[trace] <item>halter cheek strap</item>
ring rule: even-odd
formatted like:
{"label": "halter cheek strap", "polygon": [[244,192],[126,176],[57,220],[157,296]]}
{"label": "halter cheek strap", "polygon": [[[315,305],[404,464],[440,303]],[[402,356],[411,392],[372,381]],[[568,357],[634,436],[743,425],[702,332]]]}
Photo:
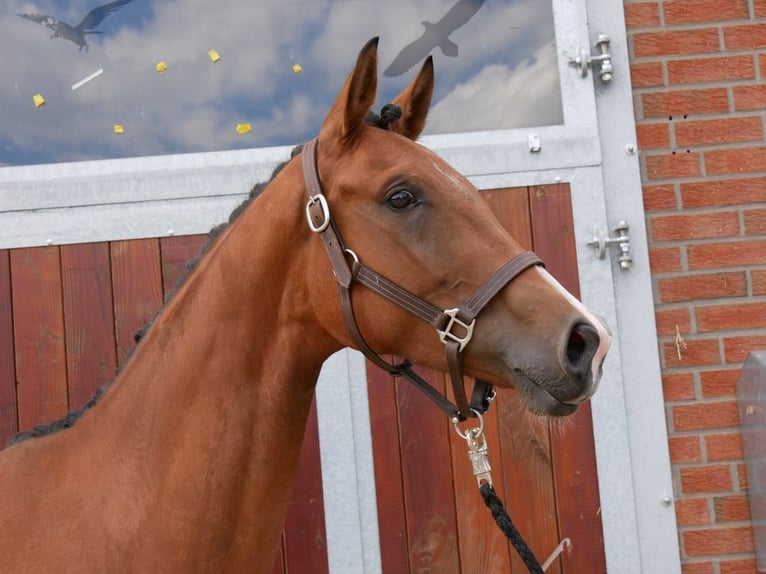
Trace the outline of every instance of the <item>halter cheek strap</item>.
{"label": "halter cheek strap", "polygon": [[[429,396],[443,410],[454,419],[461,420],[475,416],[474,412],[483,413],[488,409],[495,395],[492,385],[482,380],[476,380],[470,402],[466,396],[463,379],[462,352],[471,339],[478,314],[507,284],[527,268],[544,264],[537,255],[528,251],[520,253],[505,264],[494,274],[460,307],[443,310],[420,298],[361,263],[355,253],[345,247],[334,222],[331,218],[328,203],[322,192],[319,180],[316,158],[317,138],[305,143],[302,154],[303,174],[309,198],[305,208],[309,229],[321,236],[339,286],[342,313],[349,332],[356,345],[369,360],[392,375],[406,378]],[[433,327],[445,346],[448,369],[456,404],[451,402],[414,371],[408,359],[398,363],[389,363],[374,351],[363,338],[354,315],[351,297],[351,284],[358,282],[421,319]]]}

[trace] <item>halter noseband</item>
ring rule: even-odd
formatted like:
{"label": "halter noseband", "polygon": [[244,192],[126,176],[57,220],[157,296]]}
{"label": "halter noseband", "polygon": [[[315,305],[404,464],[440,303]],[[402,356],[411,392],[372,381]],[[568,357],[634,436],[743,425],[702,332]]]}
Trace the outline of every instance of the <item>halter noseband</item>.
{"label": "halter noseband", "polygon": [[[530,267],[544,264],[537,255],[529,251],[522,252],[506,263],[481,286],[470,298],[457,308],[442,310],[402,288],[363,264],[353,251],[344,247],[339,232],[330,216],[329,206],[321,188],[316,158],[317,137],[305,143],[302,153],[303,175],[309,198],[306,207],[306,212],[309,228],[322,238],[340,289],[341,307],[344,319],[354,342],[369,360],[392,375],[405,377],[436,402],[438,406],[455,420],[461,421],[487,411],[495,395],[492,385],[485,381],[476,379],[470,403],[465,394],[461,353],[472,337],[476,317],[495,295],[524,270]],[[400,364],[389,363],[372,350],[362,336],[355,318],[351,300],[351,284],[355,280],[434,327],[445,346],[448,368],[456,404],[451,402],[412,370],[411,363],[406,359]]]}

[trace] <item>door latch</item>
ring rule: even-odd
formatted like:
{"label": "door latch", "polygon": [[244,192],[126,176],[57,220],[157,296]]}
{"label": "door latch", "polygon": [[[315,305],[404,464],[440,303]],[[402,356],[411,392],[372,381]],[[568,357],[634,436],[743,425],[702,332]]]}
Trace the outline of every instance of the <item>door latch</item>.
{"label": "door latch", "polygon": [[629,225],[622,220],[613,228],[613,232],[617,233],[617,237],[609,237],[608,233],[595,226],[594,236],[592,240],[587,242],[587,245],[596,248],[599,259],[604,259],[606,256],[607,248],[616,245],[619,249],[618,261],[621,268],[627,270],[631,268],[633,260],[630,254]]}
{"label": "door latch", "polygon": [[594,68],[594,73],[597,64],[599,67],[599,76],[602,82],[607,83],[611,81],[613,74],[612,58],[609,52],[610,37],[606,35],[602,34],[598,36],[595,46],[598,51],[598,54],[590,54],[584,49],[580,48],[575,56],[568,56],[569,64],[574,66],[583,78],[587,76],[588,67]]}

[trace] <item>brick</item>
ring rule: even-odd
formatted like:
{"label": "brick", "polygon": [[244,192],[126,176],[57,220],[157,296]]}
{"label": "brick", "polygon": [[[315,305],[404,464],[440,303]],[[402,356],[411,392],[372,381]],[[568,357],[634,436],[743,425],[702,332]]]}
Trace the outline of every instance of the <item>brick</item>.
{"label": "brick", "polygon": [[699,332],[706,332],[730,330],[755,329],[766,327],[766,302],[750,302],[746,303],[734,303],[721,305],[701,306],[696,308],[697,325]]}
{"label": "brick", "polygon": [[689,332],[691,329],[691,311],[687,308],[679,308],[677,309],[660,309],[655,311],[655,317],[657,330],[657,334],[661,336],[666,335],[676,335],[677,329],[683,332]]}
{"label": "brick", "polygon": [[725,113],[729,111],[729,97],[726,88],[710,88],[702,89],[675,90],[668,92],[655,92],[640,94],[644,117],[667,117],[700,114]]}
{"label": "brick", "polygon": [[720,51],[718,32],[716,28],[708,28],[704,29],[681,30],[638,33],[632,35],[633,51],[635,58],[659,56],[716,52]]}
{"label": "brick", "polygon": [[750,553],[754,552],[754,541],[751,527],[714,528],[682,532],[683,547],[689,556],[711,556],[718,555]]}
{"label": "brick", "polygon": [[766,202],[766,178],[759,177],[742,179],[680,183],[680,191],[683,208],[737,205],[761,202]]}
{"label": "brick", "polygon": [[743,362],[747,359],[747,355],[752,351],[766,349],[766,335],[746,335],[748,336],[731,337],[724,339],[724,355],[727,363],[739,363]]}
{"label": "brick", "polygon": [[640,88],[662,86],[664,82],[663,66],[661,62],[648,62],[646,63],[632,63],[630,67],[632,88]]}
{"label": "brick", "polygon": [[751,240],[747,241],[733,241],[718,243],[710,243],[703,245],[691,245],[687,247],[687,256],[690,269],[700,269],[717,267],[762,265],[766,264],[766,240]]}
{"label": "brick", "polygon": [[746,276],[745,271],[739,272],[728,272],[698,275],[686,275],[678,277],[659,279],[658,283],[659,301],[664,302],[673,302],[697,300],[726,297],[739,297],[747,295]]}
{"label": "brick", "polygon": [[748,485],[746,468],[744,463],[740,463],[736,465],[738,482],[738,489],[744,492],[748,490]]}
{"label": "brick", "polygon": [[705,153],[704,158],[707,174],[712,175],[734,174],[758,171],[766,171],[766,147],[762,146],[751,146],[753,147],[736,148],[721,150],[712,150]]}
{"label": "brick", "polygon": [[659,185],[650,185],[644,186],[642,190],[643,198],[643,203],[645,211],[655,211],[676,209],[678,205],[673,184],[661,184]]}
{"label": "brick", "polygon": [[675,506],[676,515],[678,526],[700,526],[710,524],[710,514],[708,508],[707,498],[695,497],[695,498],[676,499]]}
{"label": "brick", "polygon": [[751,270],[751,278],[753,295],[766,295],[766,270]]}
{"label": "brick", "polygon": [[680,360],[677,347],[675,341],[667,341],[663,343],[664,360],[666,368],[711,365],[717,365],[721,363],[721,359],[718,340],[714,339],[686,339],[684,342],[685,346],[680,349]]}
{"label": "brick", "polygon": [[760,49],[766,47],[766,24],[760,23],[737,26],[729,26],[723,27],[724,39],[724,45],[726,50],[751,50]]}
{"label": "brick", "polygon": [[720,561],[720,574],[752,574],[758,571],[757,564],[755,559],[736,559],[738,560],[724,561]]}
{"label": "brick", "polygon": [[730,237],[739,235],[739,214],[735,211],[720,211],[708,213],[694,213],[664,216],[655,216],[650,218],[652,237],[654,242],[669,241],[680,241],[694,239]]}
{"label": "brick", "polygon": [[668,123],[660,123],[658,124],[640,124],[636,125],[638,145],[639,149],[645,149],[670,148],[670,133]]}
{"label": "brick", "polygon": [[738,405],[736,401],[716,401],[718,402],[695,403],[684,405],[677,405],[672,407],[673,426],[676,431],[709,430],[738,427],[739,421]]}
{"label": "brick", "polygon": [[757,209],[751,209],[745,210],[744,214],[745,234],[748,235],[766,235],[766,208],[761,208]]}
{"label": "brick", "polygon": [[692,121],[675,124],[676,145],[680,147],[697,145],[744,142],[761,140],[763,136],[762,122],[760,117],[745,117]]}
{"label": "brick", "polygon": [[741,373],[740,369],[723,369],[725,370],[704,371],[700,373],[700,385],[703,398],[736,397],[736,387],[738,378]]}
{"label": "brick", "polygon": [[652,248],[649,252],[651,273],[656,273],[677,271],[681,271],[681,253],[679,248],[675,247],[665,247],[661,248]]}
{"label": "brick", "polygon": [[748,18],[749,14],[746,0],[670,0],[663,3],[663,11],[665,24],[680,24],[702,22],[718,22],[733,19]]}
{"label": "brick", "polygon": [[690,177],[698,176],[701,174],[700,159],[700,154],[696,152],[691,153],[674,154],[656,155],[648,155],[644,157],[648,179],[653,180]]}
{"label": "brick", "polygon": [[736,80],[755,79],[755,67],[752,55],[731,56],[677,60],[667,62],[668,74],[668,81],[670,85],[699,83],[720,81],[729,82]]}
{"label": "brick", "polygon": [[682,492],[686,494],[695,494],[731,491],[733,486],[731,472],[731,467],[728,465],[704,465],[706,466],[684,467],[679,469],[681,486]]}
{"label": "brick", "polygon": [[655,0],[654,2],[628,3],[624,4],[624,11],[626,27],[630,30],[643,27],[656,26],[660,24],[658,4]]}
{"label": "brick", "polygon": [[716,522],[727,522],[750,521],[749,501],[746,495],[733,495],[731,496],[721,496],[713,497],[713,501],[714,513]]}
{"label": "brick", "polygon": [[682,574],[716,574],[714,568],[715,568],[713,562],[705,561],[707,562],[685,562],[681,564]]}
{"label": "brick", "polygon": [[756,17],[766,17],[766,0],[754,0],[754,4],[755,14]]}
{"label": "brick", "polygon": [[734,109],[738,111],[749,110],[759,110],[766,107],[766,85],[749,85],[745,86],[733,86]]}
{"label": "brick", "polygon": [[707,460],[711,462],[740,459],[744,457],[743,451],[742,436],[738,433],[725,433],[721,434],[716,434],[706,435],[704,438],[707,456]]}
{"label": "brick", "polygon": [[681,373],[673,374],[667,373],[662,376],[663,395],[665,401],[689,400],[695,398],[694,382],[692,373]]}
{"label": "brick", "polygon": [[676,464],[686,462],[701,462],[702,458],[700,442],[698,436],[675,436],[669,438],[668,441],[671,463]]}

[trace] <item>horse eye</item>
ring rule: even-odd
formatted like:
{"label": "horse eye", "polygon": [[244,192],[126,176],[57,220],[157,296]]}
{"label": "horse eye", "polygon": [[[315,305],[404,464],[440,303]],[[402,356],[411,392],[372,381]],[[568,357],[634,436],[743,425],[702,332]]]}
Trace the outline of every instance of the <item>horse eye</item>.
{"label": "horse eye", "polygon": [[393,193],[386,199],[387,203],[392,209],[401,211],[413,206],[417,203],[417,200],[413,193],[407,190],[398,190]]}

